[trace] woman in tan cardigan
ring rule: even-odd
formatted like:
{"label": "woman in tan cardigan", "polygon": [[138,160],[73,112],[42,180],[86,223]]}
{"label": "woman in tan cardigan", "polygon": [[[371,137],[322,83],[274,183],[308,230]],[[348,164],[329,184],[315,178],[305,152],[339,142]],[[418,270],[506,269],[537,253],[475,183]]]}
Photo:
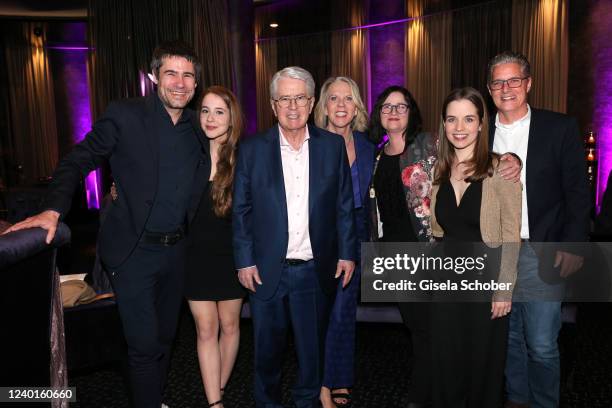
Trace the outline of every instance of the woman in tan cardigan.
{"label": "woman in tan cardigan", "polygon": [[[444,241],[445,255],[467,248],[473,251],[477,246],[465,243],[481,242],[487,246],[489,272],[497,282],[506,284],[507,290],[479,293],[491,297],[491,302],[451,302],[457,298],[445,292],[434,292],[435,301],[432,307],[433,391],[435,407],[474,407],[493,408],[502,406],[503,379],[508,321],[507,316],[511,309],[512,287],[516,279],[516,269],[520,240],[521,184],[503,179],[497,172],[499,157],[488,150],[488,117],[484,101],[480,93],[471,87],[454,90],[445,100],[442,111],[442,120],[431,202],[432,235]],[[465,272],[458,278],[473,281],[479,277]],[[457,271],[449,271],[451,279],[458,277]],[[500,259],[498,265],[491,260]]]}

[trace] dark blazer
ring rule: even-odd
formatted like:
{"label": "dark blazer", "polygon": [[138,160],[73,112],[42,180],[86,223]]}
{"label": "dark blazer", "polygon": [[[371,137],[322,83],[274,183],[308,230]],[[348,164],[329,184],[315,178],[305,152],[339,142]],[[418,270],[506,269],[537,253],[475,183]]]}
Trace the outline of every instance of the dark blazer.
{"label": "dark blazer", "polygon": [[[400,173],[408,211],[415,234],[419,242],[428,242],[433,240],[430,221],[430,198],[428,194],[433,176],[433,168],[436,156],[436,143],[434,138],[430,133],[422,132],[417,134],[411,142],[406,145],[404,151],[400,157]],[[379,241],[378,226],[379,221],[374,181],[378,161],[384,149],[384,145],[377,153],[370,188],[371,192],[369,201],[370,221],[371,229],[370,233],[371,241]],[[425,188],[419,186],[415,189],[410,184],[410,178],[406,179],[405,175],[409,170],[427,173],[429,186]]]}
{"label": "dark blazer", "polygon": [[[365,241],[369,240],[369,213],[367,208],[368,204],[369,188],[372,176],[376,150],[376,146],[368,138],[365,132],[353,131],[356,158],[355,162],[358,168],[359,176],[359,187],[361,195],[363,210],[356,213],[356,222],[361,224],[361,227],[356,226],[360,241]],[[363,234],[359,233],[363,230]]]}
{"label": "dark blazer", "polygon": [[[589,233],[590,196],[586,173],[586,166],[584,149],[576,120],[566,115],[550,111],[531,108],[531,116],[526,165],[526,183],[530,241],[539,242],[581,242],[588,241]],[[490,145],[492,149],[495,133],[495,124],[493,115],[490,130]]]}
{"label": "dark blazer", "polygon": [[[233,240],[235,264],[238,269],[256,265],[264,285],[258,286],[254,296],[264,300],[273,296],[279,283],[288,245],[288,216],[281,157],[278,125],[263,133],[244,139],[240,145],[235,173],[233,200]],[[334,276],[338,259],[355,260],[357,243],[354,226],[353,211],[354,206],[350,170],[343,140],[340,136],[309,125],[309,230],[315,265],[322,291],[333,294],[337,285]]]}
{"label": "dark blazer", "polygon": [[[99,231],[98,242],[101,261],[108,267],[117,267],[129,257],[143,232],[157,193],[159,162],[159,144],[154,127],[155,106],[157,94],[144,98],[130,99],[110,103],[102,117],[98,120],[82,142],[75,146],[74,150],[61,160],[54,174],[43,208],[57,210],[63,218],[69,210],[72,196],[81,179],[103,162],[108,159],[118,193],[118,199],[112,202]],[[210,171],[210,160],[209,151],[195,113],[186,109],[201,145],[201,154],[193,184],[188,211],[188,220],[192,219]]]}

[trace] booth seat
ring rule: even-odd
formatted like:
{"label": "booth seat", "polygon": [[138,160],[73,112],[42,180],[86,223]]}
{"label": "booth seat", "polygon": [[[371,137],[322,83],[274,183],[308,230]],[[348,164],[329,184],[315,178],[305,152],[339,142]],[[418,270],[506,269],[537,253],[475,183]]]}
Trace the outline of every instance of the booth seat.
{"label": "booth seat", "polygon": [[0,236],[0,289],[3,293],[0,297],[0,313],[2,325],[2,337],[0,381],[1,386],[15,386],[60,387],[67,386],[67,373],[63,340],[63,318],[59,293],[59,276],[56,270],[55,263],[58,248],[70,242],[70,229],[61,222],[51,246],[45,243],[46,231],[39,228],[17,231]]}

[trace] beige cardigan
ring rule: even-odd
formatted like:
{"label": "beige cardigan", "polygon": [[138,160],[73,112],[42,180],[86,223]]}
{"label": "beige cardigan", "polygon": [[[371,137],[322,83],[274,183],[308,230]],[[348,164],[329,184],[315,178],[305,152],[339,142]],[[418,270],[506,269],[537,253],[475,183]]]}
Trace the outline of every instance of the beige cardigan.
{"label": "beige cardigan", "polygon": [[[493,176],[483,179],[482,186],[482,196],[480,216],[480,226],[482,238],[486,245],[493,248],[508,243],[517,243],[512,245],[506,245],[502,246],[501,266],[498,281],[502,283],[512,283],[512,289],[516,281],[518,256],[520,247],[521,208],[521,183],[505,180],[495,172]],[[431,223],[433,236],[440,238],[444,236],[444,232],[435,217],[435,207],[439,185],[433,185],[431,195]],[[496,300],[511,301],[512,291],[497,291],[495,295]]]}

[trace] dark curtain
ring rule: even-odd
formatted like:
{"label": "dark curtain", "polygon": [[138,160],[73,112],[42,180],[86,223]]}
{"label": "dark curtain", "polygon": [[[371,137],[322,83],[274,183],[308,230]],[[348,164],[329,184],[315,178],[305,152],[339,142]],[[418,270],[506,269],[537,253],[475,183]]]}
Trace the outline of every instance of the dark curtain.
{"label": "dark curtain", "polygon": [[90,59],[90,90],[92,109],[92,116],[94,120],[102,113],[110,101],[123,98],[140,96],[139,85],[138,66],[136,62],[135,51],[141,44],[134,44],[135,40],[133,33],[131,5],[129,1],[117,0],[90,0],[89,5],[89,39],[90,45],[93,49]]}
{"label": "dark curtain", "polygon": [[[14,164],[11,159],[13,149],[12,142],[12,135],[10,119],[9,102],[9,85],[4,45],[0,45],[0,212],[5,208],[6,204],[4,200],[3,193],[9,185],[15,184],[15,180],[12,180],[13,170]],[[3,218],[4,213],[0,213],[0,219]]]}
{"label": "dark curtain", "polygon": [[471,86],[480,91],[492,105],[491,99],[486,97],[488,93],[487,86],[487,65],[490,58],[503,51],[511,48],[512,32],[511,22],[512,12],[512,2],[504,0],[493,1],[480,6],[457,10],[453,14],[452,39],[453,37],[451,80],[451,88]]}
{"label": "dark curtain", "polygon": [[[5,109],[7,126],[9,130],[3,140],[3,151],[7,149],[12,160],[10,167],[15,171],[14,184],[33,184],[51,175],[58,159],[58,144],[53,85],[45,43],[46,23],[38,23],[15,21],[8,21],[2,23],[3,58],[2,63],[5,67],[8,93],[4,95],[9,109]],[[40,28],[40,32],[35,33],[35,28]]]}
{"label": "dark curtain", "polygon": [[222,85],[233,89],[231,49],[229,35],[226,29],[228,25],[228,11],[226,2],[221,0],[89,0],[90,45],[93,49],[90,66],[90,74],[92,102],[92,111],[95,119],[100,115],[111,100],[146,95],[153,91],[153,85],[147,76],[153,50],[158,43],[168,40],[179,39],[191,44],[203,63],[203,72],[197,90],[201,90],[212,84]]}
{"label": "dark curtain", "polygon": [[[203,63],[202,84],[202,89],[211,85],[222,85],[235,91],[236,82],[234,74],[231,46],[229,15],[227,0],[191,0],[194,4],[193,9],[193,45],[199,53]],[[249,26],[243,29],[251,29]]]}
{"label": "dark curtain", "polygon": [[353,79],[359,86],[362,99],[367,107],[370,98],[369,91],[369,71],[367,55],[369,51],[369,35],[367,29],[342,30],[348,27],[360,27],[366,24],[368,19],[369,1],[339,0],[332,2],[331,25],[338,24],[341,30],[331,33],[331,52],[333,56],[331,60],[331,76],[347,76]]}
{"label": "dark curtain", "polygon": [[294,37],[288,37],[275,40],[277,44],[277,54],[278,58],[277,63],[278,70],[288,66],[299,66],[309,71],[312,75],[316,84],[315,92],[315,96],[319,94],[319,89],[322,84],[331,74],[332,67],[331,42],[331,33],[322,33],[318,34],[298,36]]}

